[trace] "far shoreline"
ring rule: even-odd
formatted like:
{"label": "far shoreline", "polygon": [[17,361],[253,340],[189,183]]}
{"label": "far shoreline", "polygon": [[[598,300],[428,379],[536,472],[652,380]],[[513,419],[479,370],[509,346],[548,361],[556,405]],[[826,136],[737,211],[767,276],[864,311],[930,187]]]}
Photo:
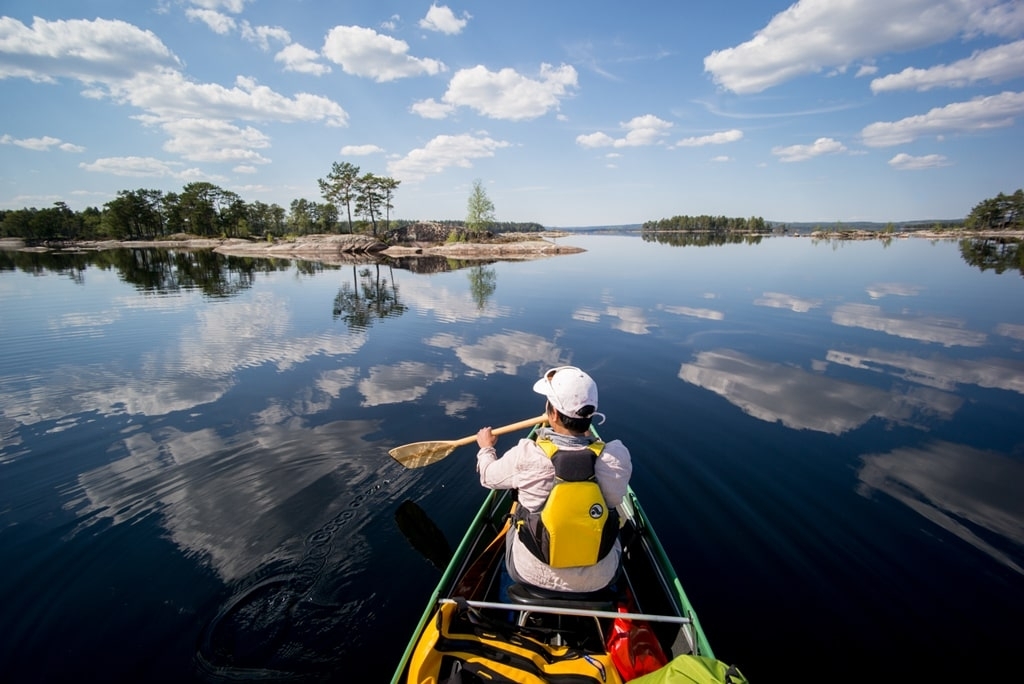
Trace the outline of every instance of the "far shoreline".
{"label": "far shoreline", "polygon": [[[38,253],[102,251],[127,248],[208,249],[225,255],[270,258],[290,258],[331,262],[381,256],[395,258],[442,257],[469,260],[529,260],[585,252],[585,248],[554,242],[558,238],[596,234],[584,231],[561,231],[553,230],[536,233],[499,234],[498,239],[479,242],[418,242],[389,245],[372,236],[360,234],[317,234],[269,240],[234,238],[203,238],[182,234],[158,240],[93,240],[50,242],[39,245],[31,245],[21,238],[0,238],[0,250]],[[1024,240],[1024,231],[983,231],[954,229],[941,231],[923,230],[894,232],[865,230],[818,230],[809,232],[763,233],[728,233],[728,235],[755,238],[808,238],[816,240],[857,241],[918,238],[931,240],[990,239]],[[652,235],[705,235],[709,233],[689,231],[645,231]]]}

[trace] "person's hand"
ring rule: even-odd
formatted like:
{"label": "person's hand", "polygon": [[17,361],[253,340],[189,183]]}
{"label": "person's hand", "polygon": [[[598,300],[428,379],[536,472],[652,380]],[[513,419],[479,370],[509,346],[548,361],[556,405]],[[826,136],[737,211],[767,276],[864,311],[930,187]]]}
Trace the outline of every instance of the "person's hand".
{"label": "person's hand", "polygon": [[479,448],[487,448],[485,447],[495,448],[497,441],[497,437],[493,434],[490,426],[479,429],[476,439]]}

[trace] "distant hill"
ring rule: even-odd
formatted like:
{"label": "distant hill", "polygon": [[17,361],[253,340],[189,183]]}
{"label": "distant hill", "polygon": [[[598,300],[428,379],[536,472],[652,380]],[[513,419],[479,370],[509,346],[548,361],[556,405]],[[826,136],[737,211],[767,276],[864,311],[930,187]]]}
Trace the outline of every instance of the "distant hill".
{"label": "distant hill", "polygon": [[[803,222],[765,221],[771,228],[779,230],[784,228],[791,232],[806,233],[817,231],[833,231],[846,230],[883,231],[891,224],[896,232],[903,232],[930,229],[937,225],[960,227],[963,223],[963,219],[933,219],[927,220],[882,222],[859,221],[837,221]],[[642,223],[591,226],[547,226],[547,230],[587,233],[632,233],[641,231]]]}
{"label": "distant hill", "polygon": [[835,231],[844,230],[883,231],[891,225],[896,232],[909,232],[934,228],[935,226],[952,227],[962,226],[964,219],[935,219],[931,220],[900,221],[886,222],[850,221],[796,222],[770,221],[766,222],[773,228],[778,229],[785,228],[791,232]]}
{"label": "distant hill", "polygon": [[551,226],[547,227],[548,230],[557,231],[577,232],[628,233],[640,231],[642,224],[635,224],[606,225],[594,226]]}

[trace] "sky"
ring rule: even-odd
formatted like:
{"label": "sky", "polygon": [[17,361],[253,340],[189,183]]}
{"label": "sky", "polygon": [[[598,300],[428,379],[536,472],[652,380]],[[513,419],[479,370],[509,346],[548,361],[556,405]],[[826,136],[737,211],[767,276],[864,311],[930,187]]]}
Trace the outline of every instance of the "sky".
{"label": "sky", "polygon": [[1024,3],[1019,0],[638,0],[628,3],[599,0],[440,0],[3,0],[0,17],[0,209],[45,208],[62,201],[74,210],[102,206],[123,190],[150,189],[179,193],[190,182],[208,181],[245,199],[288,207],[296,199],[324,202],[317,183],[338,161],[399,180],[391,217],[414,220],[464,219],[473,182],[480,181],[501,221],[536,222],[551,228],[632,224],[680,215],[717,215],[794,222],[946,220],[964,218],[980,201],[1024,187]]}

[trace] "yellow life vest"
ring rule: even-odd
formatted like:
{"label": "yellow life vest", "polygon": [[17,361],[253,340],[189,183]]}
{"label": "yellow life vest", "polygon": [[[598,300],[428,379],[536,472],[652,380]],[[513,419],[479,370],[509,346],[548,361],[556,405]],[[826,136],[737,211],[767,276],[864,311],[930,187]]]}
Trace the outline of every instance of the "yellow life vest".
{"label": "yellow life vest", "polygon": [[521,542],[539,559],[554,568],[585,566],[593,565],[606,556],[613,546],[619,525],[617,511],[607,505],[595,477],[594,464],[604,450],[604,443],[599,441],[582,450],[560,450],[550,439],[540,438],[536,443],[551,460],[555,470],[554,484],[544,504],[538,512],[530,512],[521,506],[517,509],[516,522]]}

